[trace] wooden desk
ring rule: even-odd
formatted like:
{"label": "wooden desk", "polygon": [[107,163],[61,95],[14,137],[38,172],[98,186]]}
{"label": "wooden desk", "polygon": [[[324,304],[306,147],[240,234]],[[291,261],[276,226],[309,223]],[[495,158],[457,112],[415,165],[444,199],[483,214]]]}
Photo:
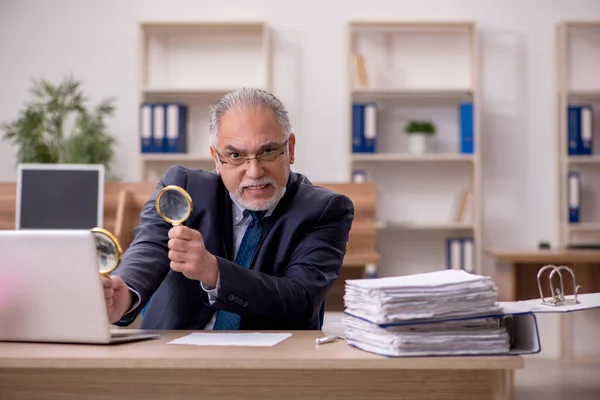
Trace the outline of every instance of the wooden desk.
{"label": "wooden desk", "polygon": [[[558,249],[550,250],[502,250],[495,249],[486,251],[495,261],[493,276],[499,292],[499,301],[513,301],[535,299],[540,298],[537,277],[539,269],[548,264],[557,265],[565,265],[572,268],[576,278],[577,284],[581,286],[579,293],[589,293],[600,292],[600,251],[588,250],[562,250]],[[570,315],[560,315],[560,336],[561,340],[560,357],[563,361],[578,362],[600,362],[597,357],[583,357],[574,355],[572,349],[572,333],[570,329]],[[548,272],[544,273],[542,281],[542,288],[546,297],[550,296],[548,284]],[[564,275],[565,292],[570,295],[573,291],[573,285],[570,277]]]}
{"label": "wooden desk", "polygon": [[523,358],[519,356],[493,357],[421,358],[388,358],[375,355],[350,347],[343,341],[317,346],[314,340],[323,334],[316,331],[293,332],[293,336],[273,347],[208,347],[164,344],[169,341],[189,333],[184,331],[167,331],[157,340],[109,346],[48,344],[0,343],[0,399],[57,400],[76,398],[95,399],[238,399],[348,399],[507,399],[506,380],[509,371],[523,367]]}

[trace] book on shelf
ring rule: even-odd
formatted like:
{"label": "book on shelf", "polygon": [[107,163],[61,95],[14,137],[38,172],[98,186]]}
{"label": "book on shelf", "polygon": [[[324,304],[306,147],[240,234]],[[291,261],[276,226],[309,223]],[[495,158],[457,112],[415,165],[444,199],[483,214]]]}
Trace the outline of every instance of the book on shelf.
{"label": "book on shelf", "polygon": [[456,202],[456,207],[453,209],[454,213],[453,218],[453,222],[458,224],[465,223],[472,223],[473,220],[472,215],[472,191],[469,189],[463,189],[460,193]]}
{"label": "book on shelf", "polygon": [[378,150],[376,146],[378,130],[378,108],[377,104],[373,102],[359,103],[358,102],[353,104],[352,109],[352,133],[353,153],[374,153]]}
{"label": "book on shelf", "polygon": [[589,155],[593,154],[593,140],[594,134],[593,109],[591,105],[587,104],[580,105],[569,105],[567,113],[567,137],[568,155]]}
{"label": "book on shelf", "polygon": [[362,54],[354,53],[351,57],[352,63],[351,68],[353,79],[353,85],[362,88],[367,88],[369,84],[368,79],[368,75],[366,69],[364,56]]}
{"label": "book on shelf", "polygon": [[474,239],[471,237],[458,237],[456,238],[450,238],[446,239],[446,269],[457,270],[463,270],[470,273],[474,273],[476,271],[475,260],[475,250]]}
{"label": "book on shelf", "polygon": [[567,186],[568,191],[567,195],[568,213],[568,220],[570,224],[575,224],[580,222],[581,198],[581,177],[579,171],[569,171],[567,179],[568,179]]}
{"label": "book on shelf", "polygon": [[140,105],[140,131],[141,149],[142,153],[187,153],[187,138],[188,110],[187,106],[179,103],[145,102]]}
{"label": "book on shelf", "polygon": [[474,106],[472,102],[465,102],[460,104],[459,109],[460,154],[473,154],[475,145],[474,140]]}

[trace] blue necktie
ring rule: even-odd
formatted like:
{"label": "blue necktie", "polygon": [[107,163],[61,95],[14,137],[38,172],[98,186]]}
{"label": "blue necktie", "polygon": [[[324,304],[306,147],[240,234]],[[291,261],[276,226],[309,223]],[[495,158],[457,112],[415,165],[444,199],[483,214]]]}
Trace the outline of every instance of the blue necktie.
{"label": "blue necktie", "polygon": [[[261,237],[262,228],[260,219],[264,213],[262,212],[250,211],[253,218],[245,233],[239,248],[235,261],[238,264],[244,267],[248,268]],[[238,330],[240,325],[240,315],[223,310],[219,310],[216,319],[213,329],[216,330]]]}

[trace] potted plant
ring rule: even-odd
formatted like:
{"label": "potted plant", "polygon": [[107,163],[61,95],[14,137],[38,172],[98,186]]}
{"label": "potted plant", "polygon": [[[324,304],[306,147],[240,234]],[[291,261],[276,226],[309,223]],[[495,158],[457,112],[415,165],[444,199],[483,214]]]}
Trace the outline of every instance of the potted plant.
{"label": "potted plant", "polygon": [[406,125],[404,129],[406,134],[407,134],[409,147],[409,152],[413,154],[424,154],[431,150],[432,146],[431,139],[436,132],[435,126],[432,122],[426,121],[411,120]]}
{"label": "potted plant", "polygon": [[31,91],[34,99],[25,105],[15,120],[8,123],[0,124],[0,129],[3,133],[3,139],[8,141],[17,148],[17,163],[58,163],[103,164],[109,179],[115,179],[111,169],[116,141],[107,131],[105,118],[113,115],[115,109],[112,99],[101,101],[95,108],[87,109],[86,99],[81,89],[81,83],[69,76],[56,86],[45,79],[33,80]]}

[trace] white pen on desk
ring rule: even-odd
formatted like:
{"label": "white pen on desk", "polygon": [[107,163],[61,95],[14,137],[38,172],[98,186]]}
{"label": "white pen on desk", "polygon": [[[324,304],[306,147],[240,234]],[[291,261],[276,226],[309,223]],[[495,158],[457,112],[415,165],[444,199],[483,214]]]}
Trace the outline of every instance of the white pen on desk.
{"label": "white pen on desk", "polygon": [[329,335],[331,336],[327,336],[319,338],[316,339],[316,344],[324,344],[333,342],[338,340],[342,338],[341,337],[336,335]]}

